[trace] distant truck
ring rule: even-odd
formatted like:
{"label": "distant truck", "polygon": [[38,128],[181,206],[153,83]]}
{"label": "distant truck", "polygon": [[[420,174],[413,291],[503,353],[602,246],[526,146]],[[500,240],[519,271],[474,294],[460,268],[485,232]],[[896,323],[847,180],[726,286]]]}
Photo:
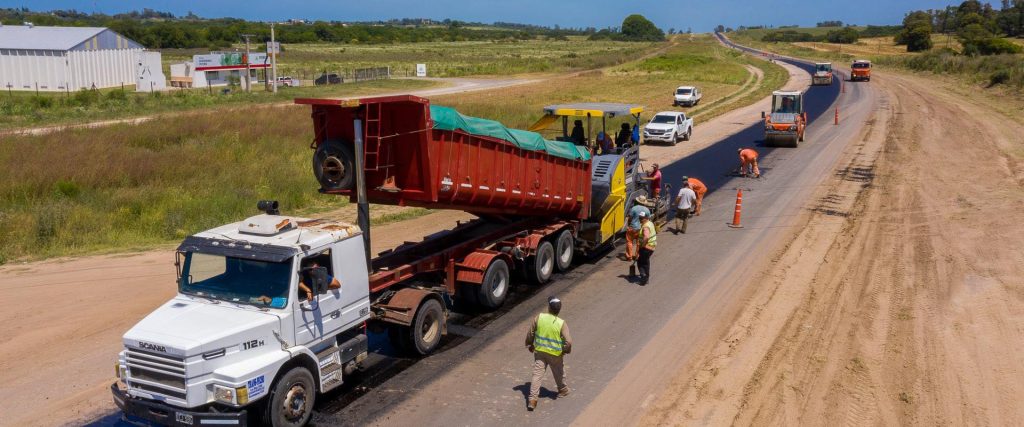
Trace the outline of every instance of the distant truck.
{"label": "distant truck", "polygon": [[807,122],[807,115],[804,111],[802,102],[803,94],[798,91],[775,91],[772,95],[772,109],[769,115],[762,111],[762,118],[764,119],[765,141],[766,145],[782,145],[792,147],[797,147],[799,141],[803,141]]}
{"label": "distant truck", "polygon": [[824,85],[828,86],[833,84],[833,72],[831,63],[815,63],[815,71],[812,77],[812,85]]}
{"label": "distant truck", "polygon": [[684,112],[669,112],[660,112],[655,115],[647,125],[645,125],[643,131],[644,141],[649,143],[655,141],[671,143],[673,145],[677,144],[680,140],[687,141],[692,137],[693,119],[688,117]]}
{"label": "distant truck", "polygon": [[685,106],[689,107],[697,105],[703,97],[700,88],[693,86],[681,86],[676,89],[674,96],[673,106]]}
{"label": "distant truck", "polygon": [[872,65],[869,60],[860,59],[853,62],[851,66],[851,70],[850,81],[870,81]]}
{"label": "distant truck", "polygon": [[[571,269],[575,253],[594,254],[611,247],[626,225],[626,214],[637,197],[648,194],[639,166],[640,146],[633,145],[618,153],[592,156],[590,146],[546,139],[539,133],[509,129],[492,120],[463,116],[453,109],[431,105],[427,99],[406,95],[351,100],[299,99],[295,102],[312,106],[313,168],[323,193],[348,197],[357,204],[359,224],[282,215],[276,202],[259,202],[261,214],[187,237],[176,250],[177,294],[126,332],[115,366],[118,381],[111,386],[114,401],[128,420],[178,426],[245,425],[251,420],[273,426],[300,426],[308,423],[318,396],[341,385],[367,357],[369,331],[385,332],[395,349],[416,355],[427,355],[438,349],[447,330],[449,306],[495,309],[504,303],[519,272],[537,285],[549,281],[554,272]],[[477,215],[476,219],[371,257],[368,203],[459,209]],[[635,104],[552,105],[541,124],[566,123],[569,116],[639,118],[643,108]],[[667,197],[651,203],[656,223],[663,223],[669,208]]]}

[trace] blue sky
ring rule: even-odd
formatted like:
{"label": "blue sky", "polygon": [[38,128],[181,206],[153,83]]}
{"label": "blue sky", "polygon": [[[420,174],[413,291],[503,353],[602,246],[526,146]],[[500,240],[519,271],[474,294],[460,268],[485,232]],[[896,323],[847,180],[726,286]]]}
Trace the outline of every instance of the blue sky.
{"label": "blue sky", "polygon": [[812,26],[819,21],[836,19],[855,24],[897,24],[908,10],[939,8],[960,2],[927,0],[866,0],[846,1],[824,0],[815,1],[799,0],[621,0],[616,1],[594,0],[585,1],[571,0],[304,0],[253,0],[241,1],[219,0],[0,0],[0,7],[28,7],[34,10],[67,9],[71,8],[86,12],[114,13],[136,9],[149,8],[184,15],[190,10],[204,17],[235,17],[253,20],[282,20],[293,18],[352,21],[413,17],[440,19],[449,18],[469,21],[490,22],[499,21],[575,27],[596,27],[619,26],[623,17],[631,13],[641,13],[664,29],[673,28],[684,30],[688,27],[701,32],[708,31],[718,24],[734,27],[742,25],[793,25]]}

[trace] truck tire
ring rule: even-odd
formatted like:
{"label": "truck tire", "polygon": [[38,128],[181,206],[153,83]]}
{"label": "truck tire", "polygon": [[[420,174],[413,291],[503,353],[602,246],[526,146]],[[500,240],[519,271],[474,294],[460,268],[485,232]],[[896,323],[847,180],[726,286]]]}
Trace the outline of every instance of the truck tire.
{"label": "truck tire", "polygon": [[561,232],[556,239],[555,250],[555,260],[558,271],[565,272],[571,267],[575,252],[574,238],[571,231],[567,229]]}
{"label": "truck tire", "polygon": [[509,265],[502,259],[494,259],[484,273],[484,278],[478,289],[478,300],[481,306],[488,309],[495,309],[501,306],[508,294],[510,282],[509,277]]}
{"label": "truck tire", "polygon": [[311,417],[317,391],[314,377],[304,366],[294,366],[276,381],[267,400],[263,420],[266,425],[296,427],[305,425]]}
{"label": "truck tire", "polygon": [[409,349],[414,351],[420,355],[428,355],[435,351],[440,343],[444,328],[443,324],[446,320],[444,315],[444,311],[441,305],[436,299],[427,298],[420,306],[415,315],[411,329]]}
{"label": "truck tire", "polygon": [[328,190],[345,190],[353,188],[355,183],[355,166],[353,152],[341,140],[330,139],[322,142],[317,148],[313,157],[313,168],[315,176],[323,189]]}
{"label": "truck tire", "polygon": [[673,132],[671,141],[672,141],[671,143],[673,146],[677,144],[678,143],[680,138],[679,137],[677,133]]}
{"label": "truck tire", "polygon": [[527,268],[530,281],[536,284],[543,284],[549,281],[554,271],[556,262],[555,257],[555,251],[551,242],[545,240],[540,242],[536,254],[527,259]]}
{"label": "truck tire", "polygon": [[684,135],[683,140],[685,141],[689,141],[691,138],[692,132],[692,128],[689,128],[685,134]]}

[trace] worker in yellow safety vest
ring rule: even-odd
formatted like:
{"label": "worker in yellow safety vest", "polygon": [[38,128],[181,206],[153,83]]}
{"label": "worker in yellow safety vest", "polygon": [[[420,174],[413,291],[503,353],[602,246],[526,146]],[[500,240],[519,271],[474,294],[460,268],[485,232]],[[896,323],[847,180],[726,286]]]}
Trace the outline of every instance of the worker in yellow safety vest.
{"label": "worker in yellow safety vest", "polygon": [[551,297],[548,302],[548,312],[540,314],[532,325],[526,339],[526,348],[534,354],[534,362],[528,402],[528,410],[533,411],[537,406],[542,377],[549,365],[553,374],[558,390],[558,397],[565,397],[569,395],[570,389],[565,383],[563,357],[571,352],[572,343],[567,326],[564,320],[558,317],[561,307],[561,301],[555,297]]}
{"label": "worker in yellow safety vest", "polygon": [[648,282],[650,278],[650,260],[656,246],[657,231],[654,223],[649,216],[641,211],[640,216],[641,223],[640,238],[640,247],[637,262],[637,266],[640,276],[640,285],[645,286]]}

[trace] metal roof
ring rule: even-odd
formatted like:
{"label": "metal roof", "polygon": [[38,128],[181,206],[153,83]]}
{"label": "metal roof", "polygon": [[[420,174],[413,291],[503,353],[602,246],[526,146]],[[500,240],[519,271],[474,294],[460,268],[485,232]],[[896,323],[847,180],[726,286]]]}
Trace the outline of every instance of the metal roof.
{"label": "metal roof", "polygon": [[0,30],[0,49],[50,50],[67,51],[108,29],[101,27],[66,27],[44,26],[23,26],[1,25]]}
{"label": "metal roof", "polygon": [[544,107],[544,112],[551,115],[564,116],[604,116],[608,117],[623,116],[638,114],[643,111],[643,106],[634,104],[608,103],[574,103],[572,104],[565,104],[551,105]]}

